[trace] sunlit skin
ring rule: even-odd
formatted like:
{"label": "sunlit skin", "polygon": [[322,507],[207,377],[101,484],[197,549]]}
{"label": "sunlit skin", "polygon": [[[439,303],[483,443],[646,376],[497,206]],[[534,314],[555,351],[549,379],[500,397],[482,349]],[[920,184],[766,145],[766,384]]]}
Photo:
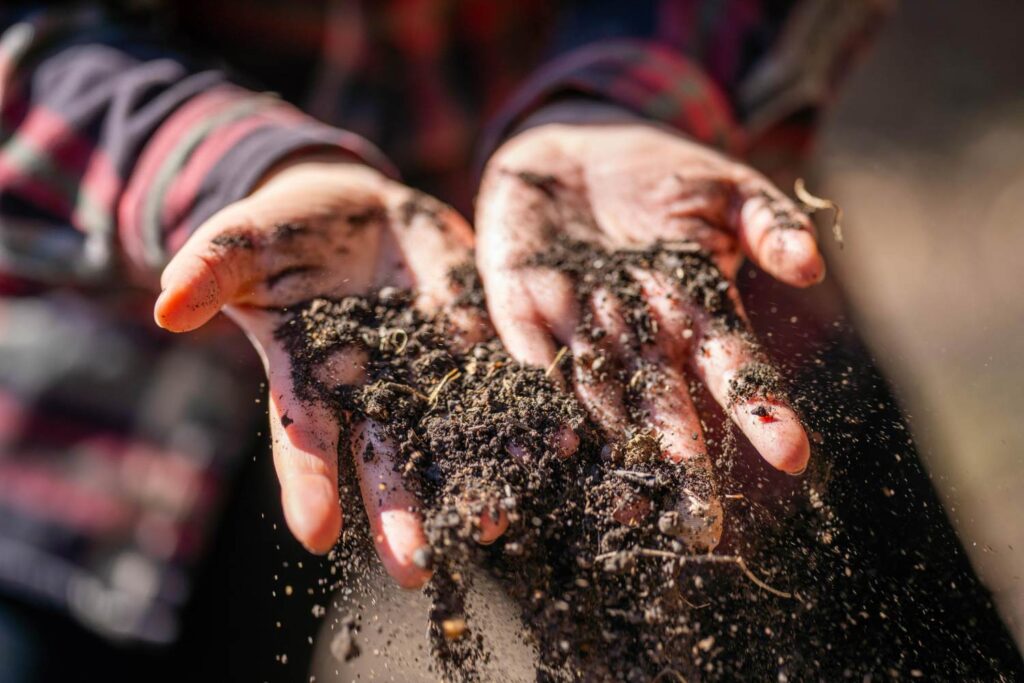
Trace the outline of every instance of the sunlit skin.
{"label": "sunlit skin", "polygon": [[[337,417],[323,405],[296,397],[288,354],[273,332],[285,320],[280,308],[318,296],[337,297],[367,293],[388,286],[412,289],[417,293],[417,306],[429,313],[445,309],[453,323],[452,336],[465,344],[492,334],[485,321],[464,310],[449,307],[454,295],[448,275],[452,268],[471,259],[473,235],[465,220],[445,205],[425,197],[363,165],[330,158],[306,158],[281,165],[251,196],[222,210],[199,228],[169,263],[161,279],[162,291],[154,309],[157,323],[170,331],[185,332],[201,327],[222,309],[244,330],[262,358],[269,381],[269,407],[273,454],[286,522],[297,539],[312,552],[327,553],[338,538],[343,523],[338,490],[337,450],[341,426]],[[413,563],[414,552],[426,545],[418,503],[393,470],[395,448],[371,421],[349,425],[361,491],[375,545],[386,569],[402,587],[416,588],[429,579],[429,572]],[[339,353],[320,369],[320,378],[338,385],[364,382],[364,358],[353,351]],[[481,541],[493,541],[508,522],[485,520]],[[370,440],[378,457],[368,464],[358,455]],[[414,199],[430,211],[410,213],[406,204]]]}
{"label": "sunlit skin", "polygon": [[[291,159],[272,170],[250,196],[221,210],[192,235],[163,271],[154,319],[167,330],[186,333],[203,325],[222,310],[243,329],[263,359],[268,378],[272,446],[287,526],[311,552],[326,553],[338,539],[342,523],[336,456],[341,424],[328,408],[297,398],[287,354],[273,334],[282,321],[281,307],[315,297],[363,294],[388,286],[413,289],[423,311],[447,311],[457,343],[470,343],[494,333],[487,323],[467,310],[453,310],[449,269],[471,258],[475,236],[465,220],[449,207],[420,195],[432,212],[410,215],[402,207],[418,193],[355,161],[321,155]],[[611,122],[539,125],[517,134],[496,152],[488,164],[476,205],[476,255],[494,328],[511,354],[521,362],[548,367],[563,344],[578,354],[588,343],[576,334],[580,306],[571,282],[556,272],[522,267],[529,255],[548,248],[544,221],[565,219],[558,206],[571,206],[579,219],[560,225],[578,239],[591,240],[608,249],[645,245],[659,239],[694,240],[705,247],[731,282],[745,254],[771,275],[794,286],[809,286],[824,277],[824,267],[809,222],[778,190],[759,174],[675,133],[625,117]],[[662,365],[674,391],[652,400],[648,410],[670,459],[708,458],[699,420],[685,378],[699,377],[769,464],[790,474],[802,472],[809,458],[807,438],[794,412],[777,396],[728,405],[729,379],[752,358],[749,346],[740,336],[706,335],[707,315],[670,298],[671,284],[655,273],[636,273],[661,330],[649,357]],[[378,456],[371,465],[356,457],[361,490],[375,544],[386,569],[402,587],[420,587],[430,575],[412,561],[415,551],[426,544],[418,504],[391,469],[396,450],[371,422],[349,425],[355,452],[371,441]],[[613,432],[629,425],[621,401],[622,387],[577,386],[577,394],[597,422]],[[361,357],[345,351],[322,369],[324,377],[339,384],[364,382]],[[557,201],[518,180],[510,170],[543,172],[558,180]],[[615,330],[618,314],[613,298],[599,295],[592,303],[603,324]],[[507,518],[482,517],[479,542],[492,543],[507,527]],[[573,434],[560,436],[559,450],[569,456],[577,444]],[[797,229],[776,229],[780,209],[797,222]],[[765,421],[753,411],[768,403],[773,420]],[[697,333],[683,335],[688,319]]]}
{"label": "sunlit skin", "polygon": [[[532,256],[552,250],[552,224],[576,240],[594,243],[607,251],[644,248],[658,241],[695,241],[705,248],[731,285],[730,294],[743,314],[734,279],[744,255],[780,281],[801,288],[820,282],[826,272],[810,222],[802,212],[761,174],[681,135],[611,107],[573,101],[548,108],[496,152],[487,165],[476,204],[477,262],[485,286],[492,323],[511,354],[523,362],[546,367],[563,345],[579,355],[594,344],[576,329],[581,315],[579,298],[570,277],[550,269],[525,266]],[[780,396],[766,396],[730,403],[729,382],[746,364],[757,361],[756,350],[739,334],[713,333],[707,312],[687,301],[660,272],[634,272],[659,329],[655,344],[641,353],[662,366],[666,384],[675,386],[647,405],[652,425],[630,425],[620,388],[575,384],[578,396],[591,413],[609,432],[620,433],[628,427],[654,427],[663,438],[664,455],[676,461],[708,457],[700,420],[687,386],[687,377],[697,377],[770,465],[791,475],[803,472],[810,458],[808,438],[796,414]],[[617,300],[600,290],[587,303],[613,343],[626,329]],[[522,171],[547,176],[543,191],[521,179]],[[626,347],[609,349],[620,356],[636,353]],[[581,119],[587,123],[561,123]]]}

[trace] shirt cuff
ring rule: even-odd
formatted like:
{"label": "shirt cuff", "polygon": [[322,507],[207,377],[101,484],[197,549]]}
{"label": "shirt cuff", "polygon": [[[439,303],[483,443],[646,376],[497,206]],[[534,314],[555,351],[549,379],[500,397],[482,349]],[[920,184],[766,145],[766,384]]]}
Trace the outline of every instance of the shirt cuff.
{"label": "shirt cuff", "polygon": [[526,116],[552,100],[564,95],[581,95],[613,102],[646,118],[664,123],[685,133],[697,141],[733,154],[739,154],[743,147],[742,131],[736,122],[728,99],[715,83],[694,63],[673,50],[657,43],[634,40],[617,40],[592,44],[566,54],[543,67],[518,90],[490,124],[483,138],[482,152],[485,160]]}
{"label": "shirt cuff", "polygon": [[325,125],[272,96],[257,94],[230,85],[203,93],[173,113],[145,146],[118,208],[118,223],[122,245],[131,263],[145,270],[161,268],[199,225],[222,208],[245,197],[273,164],[301,150],[336,150],[393,177],[397,172],[376,146],[356,134]]}

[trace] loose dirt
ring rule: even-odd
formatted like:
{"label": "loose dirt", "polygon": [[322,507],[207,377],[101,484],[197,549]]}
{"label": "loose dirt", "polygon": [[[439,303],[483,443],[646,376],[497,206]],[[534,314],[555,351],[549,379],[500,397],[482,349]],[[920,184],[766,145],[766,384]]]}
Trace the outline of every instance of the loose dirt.
{"label": "loose dirt", "polygon": [[[695,603],[704,586],[699,569],[714,564],[736,565],[723,580],[785,600],[791,596],[760,580],[739,556],[711,555],[699,528],[722,527],[721,506],[706,504],[717,496],[709,466],[665,461],[658,435],[646,429],[606,434],[590,421],[575,396],[554,380],[552,371],[518,365],[495,340],[452,349],[448,318],[418,313],[411,293],[388,288],[372,296],[313,300],[292,308],[277,334],[293,358],[293,378],[301,398],[327,403],[346,421],[367,418],[377,421],[400,450],[395,466],[420,501],[430,548],[415,559],[436,572],[427,589],[433,604],[427,616],[432,668],[447,680],[475,680],[489,655],[466,609],[467,566],[479,567],[496,578],[519,607],[530,641],[538,652],[537,680],[678,680],[711,659],[714,637],[703,634]],[[582,297],[603,286],[625,303],[629,325],[641,345],[653,337],[652,323],[629,272],[634,267],[652,268],[673,277],[686,297],[700,304],[724,330],[740,326],[719,273],[707,257],[685,244],[611,255],[565,241],[560,248],[533,264],[555,267],[577,280]],[[345,350],[365,354],[367,382],[362,386],[330,386],[317,371],[332,355]],[[452,272],[459,306],[482,307],[483,298],[471,266]],[[746,374],[735,388],[737,396],[778,389],[775,376],[765,370]],[[509,517],[509,530],[492,546],[478,544],[481,515]],[[355,622],[347,621],[336,649],[346,659],[357,653]],[[577,453],[565,458],[556,445],[567,429],[580,438]],[[594,339],[602,333],[590,316],[580,323]],[[561,354],[560,368],[588,361]],[[351,449],[345,444],[339,450],[343,472]],[[608,378],[593,371],[577,382]]]}

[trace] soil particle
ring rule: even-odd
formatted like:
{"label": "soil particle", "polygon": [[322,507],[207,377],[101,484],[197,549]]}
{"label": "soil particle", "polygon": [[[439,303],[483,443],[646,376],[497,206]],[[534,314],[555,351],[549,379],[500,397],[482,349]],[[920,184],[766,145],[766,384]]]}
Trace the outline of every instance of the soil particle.
{"label": "soil particle", "polygon": [[356,640],[356,635],[359,631],[355,617],[347,615],[340,619],[338,626],[338,631],[333,638],[330,645],[330,651],[333,657],[340,662],[346,662],[358,657],[360,653],[360,649]]}
{"label": "soil particle", "polygon": [[[730,381],[728,394],[730,405],[759,398],[770,399],[778,399],[784,397],[784,391],[779,373],[770,365],[762,362],[755,362],[742,367]],[[753,413],[767,422],[764,418],[772,418],[769,409],[763,406],[758,406]]]}

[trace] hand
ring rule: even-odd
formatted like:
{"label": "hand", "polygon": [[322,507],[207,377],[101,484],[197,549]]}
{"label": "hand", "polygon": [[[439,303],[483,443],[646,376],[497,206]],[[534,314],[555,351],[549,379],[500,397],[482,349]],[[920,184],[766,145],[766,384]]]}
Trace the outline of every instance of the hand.
{"label": "hand", "polygon": [[[522,362],[548,367],[561,345],[574,353],[575,392],[610,436],[648,428],[660,435],[664,455],[674,460],[710,464],[698,414],[690,394],[688,378],[698,378],[770,465],[795,475],[807,467],[810,447],[803,427],[781,392],[767,383],[750,382],[771,372],[754,342],[733,281],[744,254],[772,276],[800,288],[821,281],[824,267],[808,218],[762,175],[674,132],[604,105],[568,101],[539,114],[562,121],[582,117],[586,123],[547,123],[526,129],[508,140],[488,161],[477,202],[477,258],[493,324],[509,352]],[[712,262],[711,274],[725,290],[724,309],[713,310],[684,286],[696,273],[673,277],[655,267],[630,267],[629,277],[650,320],[649,338],[640,339],[627,303],[605,286],[585,287],[580,275],[553,266],[552,254],[648,250],[650,255],[679,242],[696,243],[701,253],[681,263]],[[657,388],[637,397],[621,380],[644,366],[658,369]],[[594,379],[593,358],[608,359],[623,372]],[[607,333],[598,340],[580,322],[584,320]]]}
{"label": "hand", "polygon": [[[331,409],[297,392],[289,356],[274,333],[286,318],[281,308],[315,298],[366,294],[388,285],[417,292],[416,305],[431,312],[444,308],[467,343],[485,332],[487,327],[465,310],[451,308],[455,293],[449,277],[451,269],[472,259],[472,231],[457,213],[439,202],[407,188],[360,164],[328,159],[298,159],[273,170],[252,195],[225,208],[198,229],[164,270],[154,316],[159,326],[180,333],[200,327],[222,309],[242,327],[262,357],[269,381],[269,409],[275,468],[280,481],[285,518],[294,535],[312,552],[327,552],[337,540],[342,524],[338,490],[339,421]],[[417,550],[427,545],[417,501],[404,487],[393,465],[397,449],[370,420],[351,426],[353,450],[371,443],[377,456],[368,462],[357,453],[354,461],[377,550],[386,568],[403,587],[418,587],[430,574],[413,560]],[[363,360],[354,350],[338,355],[323,369],[323,381],[341,385],[365,382]],[[481,529],[481,541],[491,541],[502,531],[491,526]]]}

